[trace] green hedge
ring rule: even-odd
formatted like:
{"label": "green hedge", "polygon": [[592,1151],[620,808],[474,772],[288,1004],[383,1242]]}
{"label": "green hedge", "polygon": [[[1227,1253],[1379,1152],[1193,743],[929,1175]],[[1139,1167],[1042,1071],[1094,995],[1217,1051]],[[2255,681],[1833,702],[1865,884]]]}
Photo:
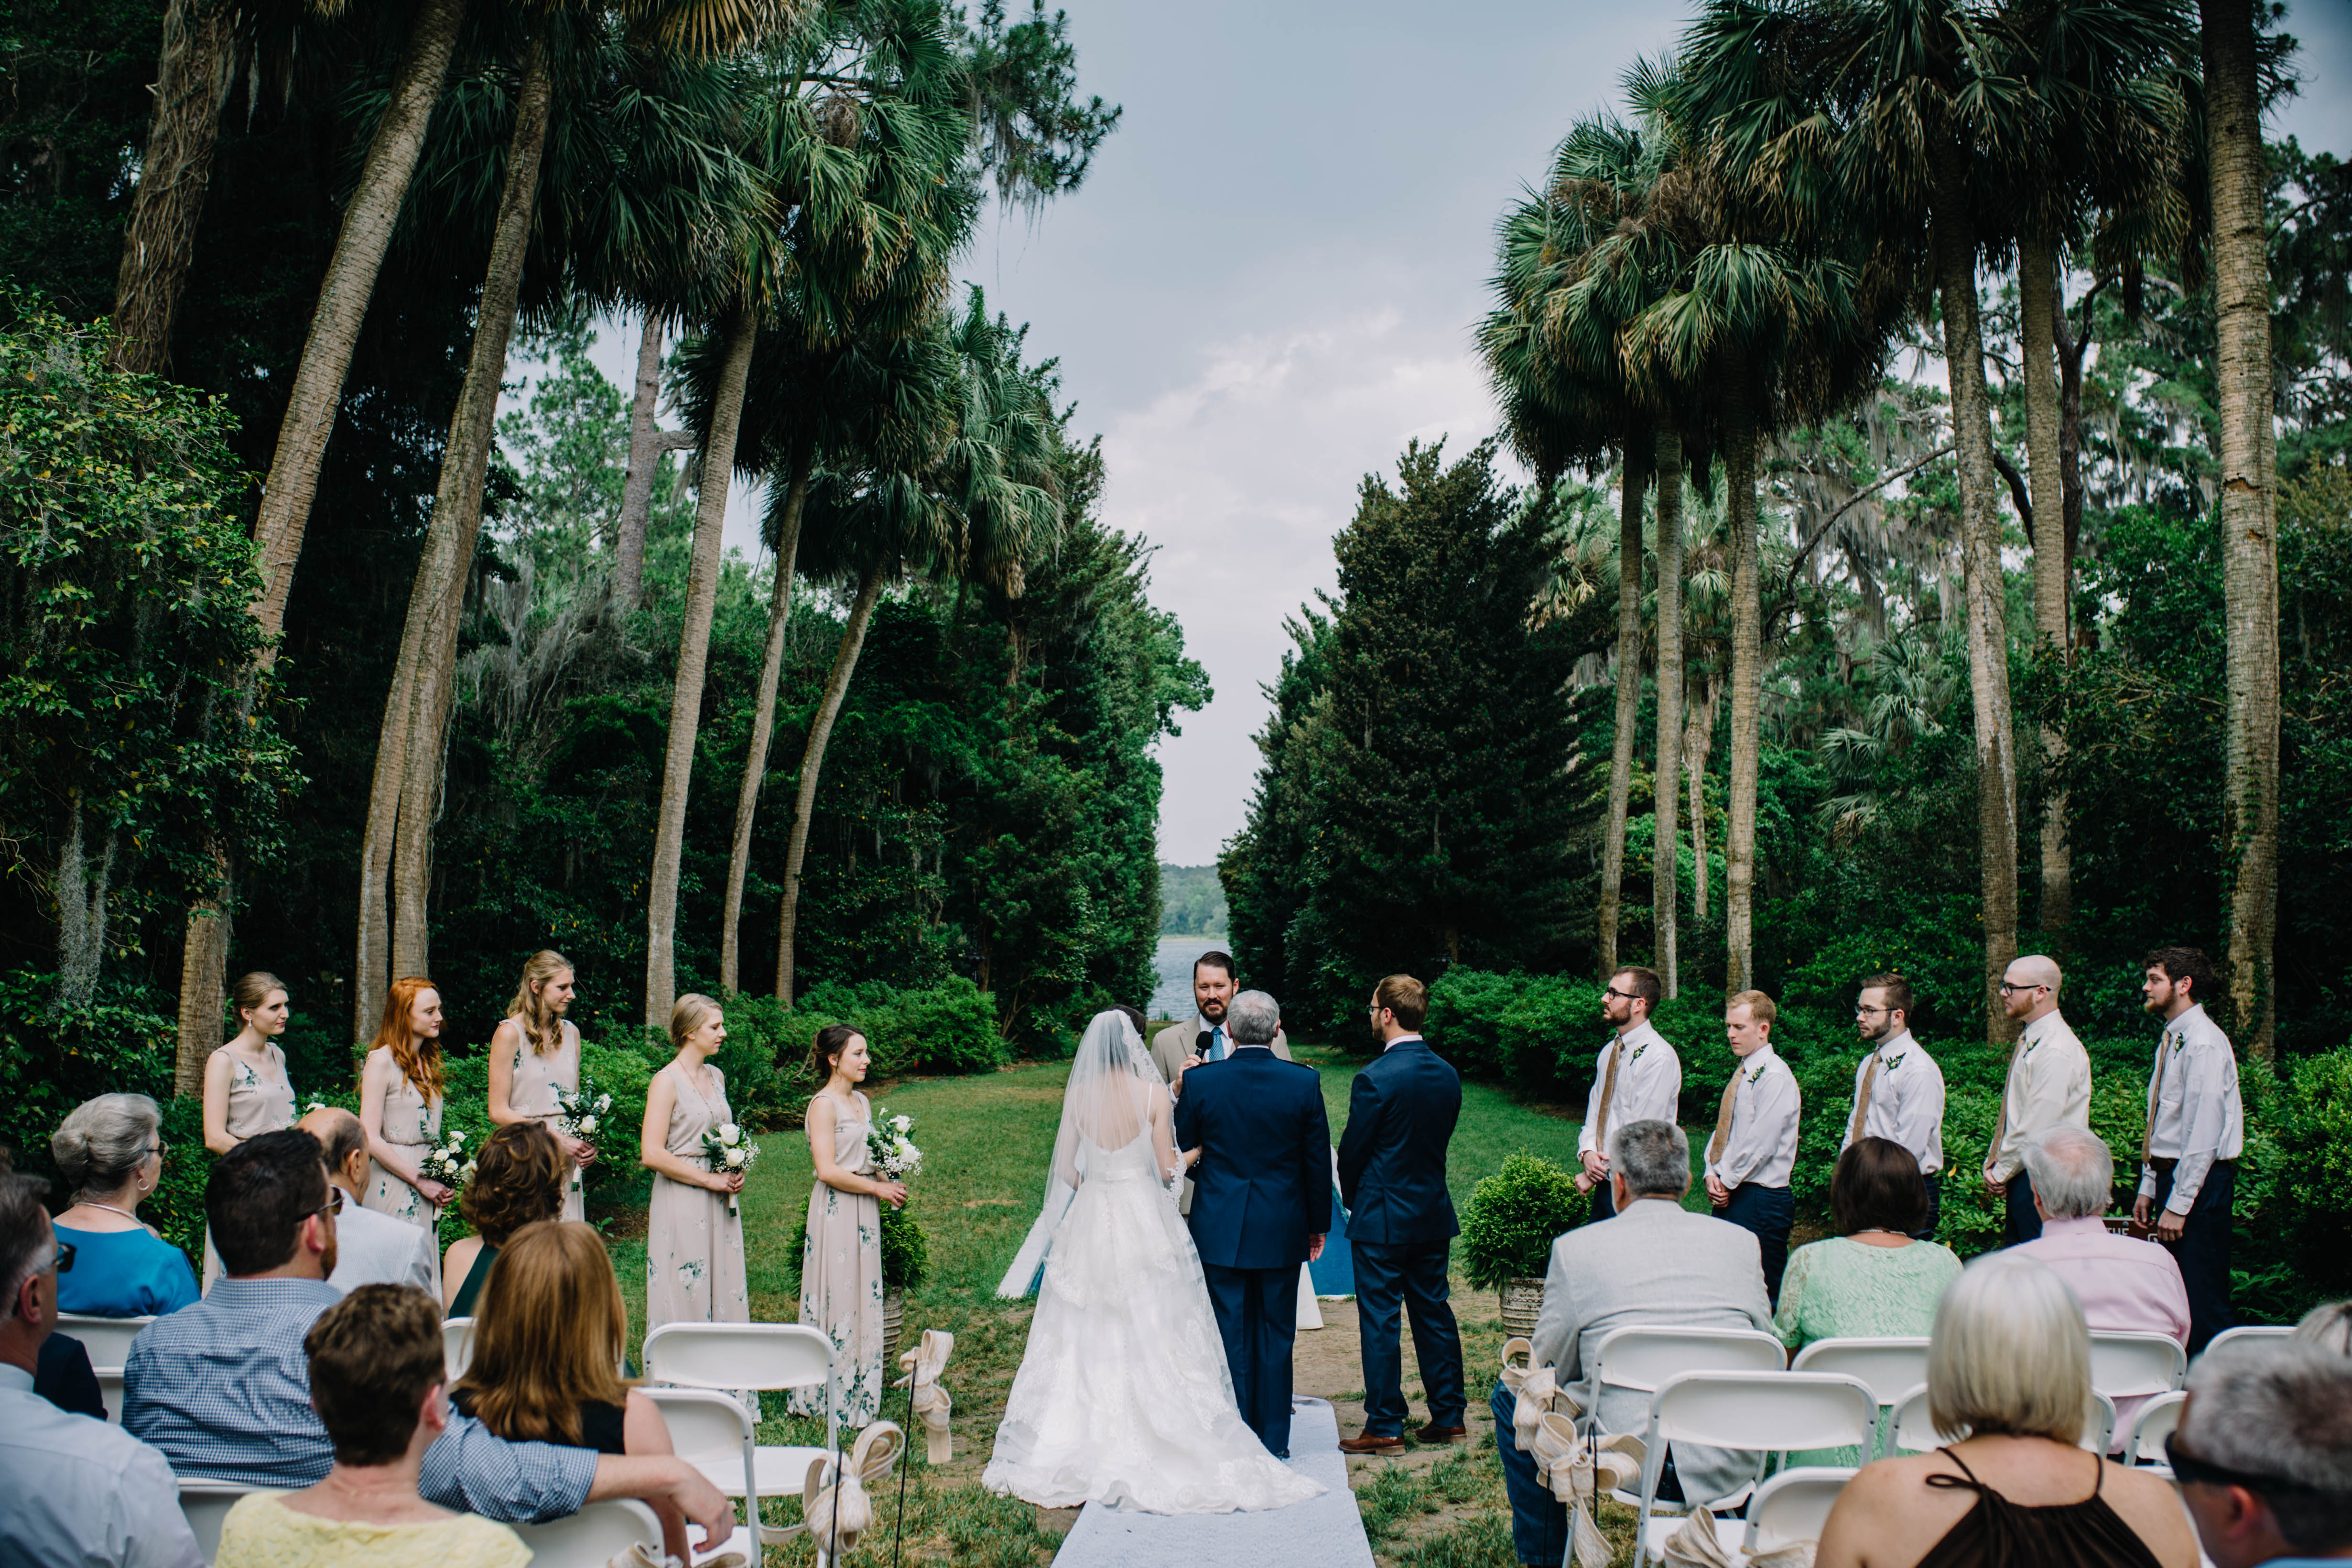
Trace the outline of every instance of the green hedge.
{"label": "green hedge", "polygon": [[1576,1190],[1570,1172],[1524,1149],[1506,1158],[1498,1173],[1479,1182],[1462,1217],[1461,1242],[1465,1269],[1473,1286],[1491,1289],[1514,1277],[1542,1277],[1547,1271],[1553,1240],[1576,1226],[1589,1211],[1589,1201]]}

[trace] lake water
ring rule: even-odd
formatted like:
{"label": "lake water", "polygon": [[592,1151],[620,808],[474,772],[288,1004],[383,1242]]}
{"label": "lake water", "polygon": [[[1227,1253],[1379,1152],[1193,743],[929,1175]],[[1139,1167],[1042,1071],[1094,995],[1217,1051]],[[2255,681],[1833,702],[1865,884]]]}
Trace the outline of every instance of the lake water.
{"label": "lake water", "polygon": [[1155,959],[1156,981],[1149,1016],[1155,1019],[1183,1019],[1192,1017],[1192,972],[1194,961],[1201,954],[1224,948],[1226,939],[1183,936],[1162,936],[1158,939]]}

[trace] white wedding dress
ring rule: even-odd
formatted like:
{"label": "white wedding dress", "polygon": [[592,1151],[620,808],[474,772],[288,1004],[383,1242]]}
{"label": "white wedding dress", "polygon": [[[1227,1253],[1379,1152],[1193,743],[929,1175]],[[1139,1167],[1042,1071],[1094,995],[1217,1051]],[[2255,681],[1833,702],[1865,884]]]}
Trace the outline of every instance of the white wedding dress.
{"label": "white wedding dress", "polygon": [[[1265,1510],[1305,1500],[1326,1490],[1271,1455],[1241,1419],[1197,1252],[1164,1176],[1177,1168],[1165,1090],[1124,1016],[1109,1012],[1089,1028],[1067,1093],[1054,1187],[1070,1195],[1057,1219],[1049,1196],[1050,1242],[1028,1341],[982,1481],[989,1490],[1055,1509],[1093,1501],[1113,1508],[1169,1514]],[[1114,1148],[1097,1137],[1133,1132]]]}

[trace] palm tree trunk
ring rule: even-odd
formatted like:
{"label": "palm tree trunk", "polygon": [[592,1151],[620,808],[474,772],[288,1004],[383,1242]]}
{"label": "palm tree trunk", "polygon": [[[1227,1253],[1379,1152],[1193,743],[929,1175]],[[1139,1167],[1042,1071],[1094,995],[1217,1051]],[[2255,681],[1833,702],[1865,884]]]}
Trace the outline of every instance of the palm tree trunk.
{"label": "palm tree trunk", "polygon": [[1621,480],[1621,515],[1619,622],[1615,669],[1616,702],[1607,822],[1598,912],[1599,975],[1604,983],[1619,969],[1618,945],[1625,833],[1637,725],[1642,668],[1643,507],[1652,455],[1646,433],[1637,432],[1627,440]]}
{"label": "palm tree trunk", "polygon": [[[2071,663],[2068,610],[2070,594],[2062,460],[2060,390],[2055,376],[2056,330],[2060,289],[2056,251],[2047,240],[2024,236],[2019,245],[2021,338],[2028,412],[2028,451],[2032,501],[2036,525],[2032,535],[2036,632],[2063,671]],[[2053,783],[2045,787],[2041,851],[2042,888],[2039,925],[2050,946],[2063,947],[2072,915],[2071,862],[2065,793]],[[2063,760],[2064,737],[2058,726],[2044,723],[2040,735],[2047,767],[2053,775]]]}
{"label": "palm tree trunk", "polygon": [[172,0],[165,12],[152,117],[127,222],[113,310],[110,364],[120,371],[160,374],[169,367],[173,323],[202,216],[226,89],[232,25],[228,6],[199,0]]}
{"label": "palm tree trunk", "polygon": [[625,615],[636,610],[641,594],[645,542],[654,482],[665,449],[656,439],[663,332],[659,317],[648,310],[641,331],[632,405],[628,465],[617,526],[610,593],[614,609]]}
{"label": "palm tree trunk", "polygon": [[1656,440],[1657,693],[1653,896],[1655,962],[1667,999],[1678,996],[1677,927],[1679,841],[1677,818],[1679,764],[1683,702],[1682,601],[1680,520],[1682,445],[1678,432],[1662,429]]}
{"label": "palm tree trunk", "polygon": [[845,698],[887,571],[879,562],[865,574],[804,746],[783,879],[777,964],[777,997],[789,1009],[794,995],[795,959],[794,947],[801,878],[824,755]]}
{"label": "palm tree trunk", "polygon": [[701,474],[686,603],[673,695],[649,895],[645,1022],[653,1027],[666,1026],[676,999],[675,931],[686,814],[719,581],[723,564],[723,527],[750,362],[757,336],[756,319],[748,301],[736,304],[724,319],[724,356],[700,462]]}
{"label": "palm tree trunk", "polygon": [[1995,989],[2016,953],[2018,817],[2013,721],[2008,674],[2005,592],[1995,495],[2000,483],[1993,460],[1975,271],[1976,246],[1969,222],[1963,149],[1952,144],[1943,149],[1936,169],[1935,249],[1961,507],[1960,536],[1978,772],[1984,971],[1979,998],[1989,1044],[2004,1047],[2009,1038],[2005,1013],[1996,1003]]}
{"label": "palm tree trunk", "polygon": [[[500,389],[533,219],[549,116],[552,76],[544,37],[532,39],[518,95],[499,207],[467,371],[453,414],[425,546],[417,568],[380,737],[362,847],[362,889],[354,1016],[355,1039],[366,1039],[392,978],[427,972],[429,953],[427,910],[434,821],[442,781],[447,724],[453,702],[458,625],[479,532],[482,497]],[[392,903],[389,928],[384,924],[384,889],[388,873]]]}
{"label": "palm tree trunk", "polygon": [[205,1066],[212,1051],[221,1044],[228,950],[232,932],[228,911],[232,889],[232,866],[225,849],[217,841],[207,841],[217,895],[198,902],[185,922],[173,1092],[176,1098],[201,1093]]}
{"label": "palm tree trunk", "polygon": [[1726,429],[1725,460],[1728,492],[1728,528],[1732,559],[1730,592],[1732,610],[1730,750],[1727,830],[1726,995],[1750,988],[1754,983],[1752,936],[1757,802],[1759,771],[1761,644],[1756,462],[1759,436],[1751,397],[1749,367],[1734,357],[1727,362],[1722,381]]}
{"label": "palm tree trunk", "polygon": [[784,507],[781,517],[766,637],[746,766],[740,790],[722,919],[720,984],[723,995],[732,996],[740,989],[739,946],[740,917],[757,807],[772,737],[774,714],[788,624],[799,534],[814,460],[814,444],[803,440],[794,453]]}
{"label": "palm tree trunk", "polygon": [[1708,915],[1710,868],[1707,852],[1705,783],[1719,694],[1713,670],[1708,671],[1701,700],[1691,706],[1684,748],[1691,818],[1691,835],[1695,862],[1694,918],[1703,927]]}
{"label": "palm tree trunk", "polygon": [[2279,815],[2280,671],[2271,328],[2255,25],[2252,0],[2201,0],[2216,298],[2221,493],[2228,685],[2224,823],[2230,876],[2227,988],[2231,1027],[2266,1061],[2273,1052],[2276,1008],[2273,960],[2276,912]]}

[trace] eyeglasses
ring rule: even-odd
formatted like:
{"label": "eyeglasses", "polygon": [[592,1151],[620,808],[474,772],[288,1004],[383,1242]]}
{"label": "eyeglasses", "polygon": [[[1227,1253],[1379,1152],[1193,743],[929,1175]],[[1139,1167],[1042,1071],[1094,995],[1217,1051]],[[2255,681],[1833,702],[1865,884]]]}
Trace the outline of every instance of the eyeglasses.
{"label": "eyeglasses", "polygon": [[1604,996],[1630,1001],[1638,999],[1638,994],[1620,990],[1613,987],[1604,988]]}
{"label": "eyeglasses", "polygon": [[75,1245],[58,1240],[56,1244],[55,1270],[59,1273],[71,1271],[77,1253]]}
{"label": "eyeglasses", "polygon": [[320,1207],[310,1212],[315,1216],[339,1216],[345,1207],[345,1194],[341,1187],[330,1183],[330,1198]]}
{"label": "eyeglasses", "polygon": [[2313,1494],[2321,1490],[2289,1479],[2242,1471],[2214,1464],[2188,1452],[2179,1446],[2177,1432],[2168,1436],[2164,1443],[2167,1459],[2178,1482],[2241,1487],[2263,1494],[2292,1493]]}
{"label": "eyeglasses", "polygon": [[169,1145],[160,1139],[146,1151],[147,1155],[161,1159],[167,1153]]}
{"label": "eyeglasses", "polygon": [[1864,1017],[1891,1014],[1892,1009],[1882,1007],[1858,1006],[1855,1010],[1856,1017]]}
{"label": "eyeglasses", "polygon": [[2027,992],[2046,989],[2045,986],[2038,983],[2025,984],[2015,984],[2004,980],[1998,985],[1997,989],[2001,995],[2006,996],[2021,992]]}

